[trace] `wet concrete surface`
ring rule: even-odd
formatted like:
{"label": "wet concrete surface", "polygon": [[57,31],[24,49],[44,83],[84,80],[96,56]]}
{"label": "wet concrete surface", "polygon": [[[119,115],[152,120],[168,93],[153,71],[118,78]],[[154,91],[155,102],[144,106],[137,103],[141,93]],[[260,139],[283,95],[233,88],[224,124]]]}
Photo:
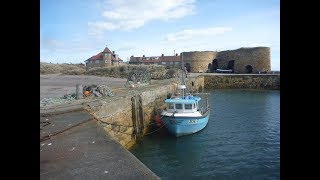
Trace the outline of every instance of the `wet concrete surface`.
{"label": "wet concrete surface", "polygon": [[160,179],[133,155],[107,134],[103,128],[99,126],[91,116],[84,111],[78,111],[45,117],[40,117],[40,122],[50,121],[50,124],[43,127],[41,126],[45,123],[40,123],[40,136],[44,137],[48,132],[53,133],[59,133],[50,137],[49,139],[40,140],[40,179]]}

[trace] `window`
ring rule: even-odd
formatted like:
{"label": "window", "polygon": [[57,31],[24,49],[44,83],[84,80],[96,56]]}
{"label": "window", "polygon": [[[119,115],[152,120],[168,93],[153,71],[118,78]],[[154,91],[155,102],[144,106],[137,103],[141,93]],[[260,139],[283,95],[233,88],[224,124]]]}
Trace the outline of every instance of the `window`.
{"label": "window", "polygon": [[170,62],[170,65],[173,65],[173,62]]}
{"label": "window", "polygon": [[95,63],[99,63],[101,61],[97,60],[96,59]]}
{"label": "window", "polygon": [[192,104],[185,104],[185,109],[192,109]]}
{"label": "window", "polygon": [[182,104],[175,104],[176,109],[182,109]]}
{"label": "window", "polygon": [[179,62],[174,62],[175,65],[179,65],[181,63]]}
{"label": "window", "polygon": [[174,109],[174,104],[171,103],[167,104],[169,105],[168,108],[169,109]]}
{"label": "window", "polygon": [[162,64],[166,64],[166,62],[162,62]]}

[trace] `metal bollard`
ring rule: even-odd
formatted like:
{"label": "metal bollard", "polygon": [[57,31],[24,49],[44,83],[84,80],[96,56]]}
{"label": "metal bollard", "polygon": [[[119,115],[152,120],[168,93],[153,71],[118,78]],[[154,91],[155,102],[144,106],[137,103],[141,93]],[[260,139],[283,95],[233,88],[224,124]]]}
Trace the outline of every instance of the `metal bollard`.
{"label": "metal bollard", "polygon": [[83,89],[82,84],[77,84],[76,87],[76,99],[82,99],[83,97]]}

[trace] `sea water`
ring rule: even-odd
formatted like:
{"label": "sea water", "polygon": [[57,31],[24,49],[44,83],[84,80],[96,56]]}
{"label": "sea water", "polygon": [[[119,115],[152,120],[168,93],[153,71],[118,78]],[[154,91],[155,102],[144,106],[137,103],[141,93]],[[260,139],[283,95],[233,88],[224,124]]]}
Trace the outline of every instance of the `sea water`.
{"label": "sea water", "polygon": [[209,179],[280,179],[280,92],[269,90],[250,90],[226,89],[220,90],[205,91],[210,93],[209,100],[211,107],[211,111],[208,124],[203,130],[197,133],[177,138],[167,132],[164,128],[153,134],[144,137],[141,143],[135,145],[131,151],[135,156],[162,179],[196,179],[200,178]]}

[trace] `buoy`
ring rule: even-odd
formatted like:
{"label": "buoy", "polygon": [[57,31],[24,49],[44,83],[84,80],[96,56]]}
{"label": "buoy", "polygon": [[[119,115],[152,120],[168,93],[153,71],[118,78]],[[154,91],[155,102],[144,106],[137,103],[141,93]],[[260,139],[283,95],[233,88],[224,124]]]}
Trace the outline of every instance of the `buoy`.
{"label": "buoy", "polygon": [[159,127],[163,126],[163,122],[160,117],[160,115],[156,115],[155,118],[156,125]]}
{"label": "buoy", "polygon": [[85,91],[84,94],[86,96],[88,96],[92,93],[89,91]]}

